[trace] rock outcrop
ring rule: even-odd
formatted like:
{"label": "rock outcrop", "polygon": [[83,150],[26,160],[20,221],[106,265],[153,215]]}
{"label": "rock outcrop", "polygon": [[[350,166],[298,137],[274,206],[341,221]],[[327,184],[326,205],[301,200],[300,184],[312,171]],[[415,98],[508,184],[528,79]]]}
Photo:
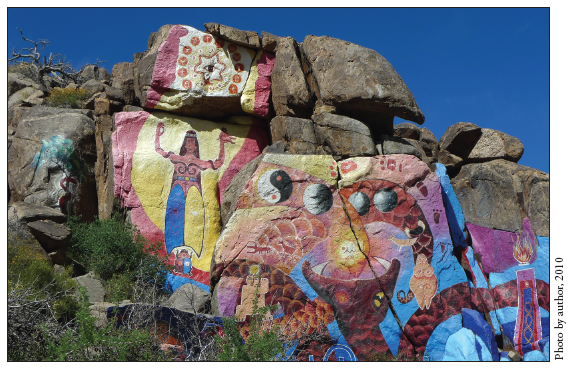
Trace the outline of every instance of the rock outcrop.
{"label": "rock outcrop", "polygon": [[[438,141],[430,129],[418,127],[425,119],[410,90],[388,61],[375,51],[336,38],[307,36],[301,44],[292,38],[240,30],[215,23],[205,23],[205,31],[182,25],[165,25],[149,37],[147,50],[135,54],[132,62],[118,63],[110,74],[102,68],[85,68],[81,85],[91,93],[80,110],[48,108],[38,85],[18,74],[9,74],[9,141],[8,145],[9,233],[25,238],[56,264],[67,265],[65,252],[70,236],[63,223],[66,215],[106,218],[121,210],[151,242],[159,242],[174,272],[167,274],[167,286],[175,292],[161,311],[182,324],[193,312],[238,317],[241,332],[246,333],[254,305],[278,305],[278,311],[266,316],[294,341],[307,343],[299,348],[297,360],[372,360],[381,355],[436,361],[451,360],[541,360],[548,346],[549,322],[549,174],[517,164],[525,149],[518,138],[471,123],[454,123]],[[89,276],[77,281],[95,284],[93,315],[104,318],[103,293]],[[393,125],[394,116],[419,124],[406,122]],[[122,306],[120,315],[138,306]]]}

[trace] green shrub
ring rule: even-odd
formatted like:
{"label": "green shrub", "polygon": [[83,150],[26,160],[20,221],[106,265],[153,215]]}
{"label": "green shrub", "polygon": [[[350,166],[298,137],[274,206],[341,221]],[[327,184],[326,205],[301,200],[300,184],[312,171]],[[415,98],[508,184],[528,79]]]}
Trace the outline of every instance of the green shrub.
{"label": "green shrub", "polygon": [[70,108],[75,108],[73,109],[81,108],[81,102],[91,96],[90,92],[86,89],[82,88],[70,88],[72,87],[61,88],[55,87],[46,99],[46,104],[53,107]]}
{"label": "green shrub", "polygon": [[46,355],[44,360],[52,361],[165,361],[170,359],[161,349],[159,341],[150,329],[140,329],[128,330],[121,327],[117,328],[113,320],[99,329],[95,324],[96,319],[90,315],[89,301],[85,287],[80,287],[80,308],[77,314],[76,330],[68,329],[61,337],[55,338],[45,332],[44,337],[46,344]]}
{"label": "green shrub", "polygon": [[230,318],[224,317],[223,324],[225,335],[223,338],[216,336],[216,341],[221,348],[215,360],[222,361],[279,361],[288,359],[286,352],[285,345],[282,341],[276,326],[272,324],[272,321],[266,321],[267,313],[276,309],[279,306],[266,306],[258,307],[258,298],[253,299],[253,309],[248,328],[248,337],[243,339],[236,315]]}
{"label": "green shrub", "polygon": [[86,266],[88,270],[92,270],[107,284],[108,298],[113,298],[114,294],[129,298],[131,293],[129,283],[138,280],[162,286],[165,281],[166,273],[171,269],[167,265],[167,257],[158,255],[161,248],[161,243],[149,243],[134,226],[125,223],[117,213],[112,218],[103,220],[96,219],[93,223],[82,223],[78,217],[69,217],[68,225],[72,231],[71,244],[67,253],[73,258]]}
{"label": "green shrub", "polygon": [[76,282],[72,279],[72,266],[66,268],[64,272],[60,275],[55,272],[51,263],[43,257],[41,253],[33,248],[31,245],[15,237],[8,237],[8,286],[9,290],[13,288],[21,288],[18,286],[26,286],[31,285],[35,291],[43,291],[43,294],[55,294],[64,291],[69,291],[55,301],[54,308],[57,317],[69,320],[73,318],[78,308],[77,302],[73,296],[73,289],[77,286]]}

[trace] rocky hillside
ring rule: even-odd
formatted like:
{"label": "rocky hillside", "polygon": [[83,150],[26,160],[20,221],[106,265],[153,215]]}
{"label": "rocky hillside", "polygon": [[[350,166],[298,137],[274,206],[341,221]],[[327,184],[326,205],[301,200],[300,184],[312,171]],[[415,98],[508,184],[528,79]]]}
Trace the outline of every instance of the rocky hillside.
{"label": "rocky hillside", "polygon": [[[423,124],[425,118],[410,89],[386,59],[375,51],[338,39],[308,35],[300,45],[292,38],[239,30],[209,22],[203,31],[181,25],[166,25],[150,35],[147,50],[134,54],[133,61],[114,65],[111,74],[99,66],[88,67],[82,72],[83,82],[67,89],[87,91],[80,110],[46,106],[54,90],[46,90],[22,74],[8,73],[8,135],[9,229],[34,243],[58,266],[72,262],[65,256],[71,232],[62,224],[66,215],[82,215],[84,220],[104,219],[123,211],[149,241],[158,241],[174,270],[166,282],[174,290],[184,287],[201,296],[201,306],[211,306],[211,315],[239,317],[241,329],[247,329],[254,304],[279,306],[279,312],[266,317],[287,332],[293,341],[314,334],[312,342],[298,349],[298,360],[371,360],[381,354],[435,361],[481,360],[486,361],[544,360],[549,350],[549,175],[518,163],[525,149],[519,139],[489,127],[463,122],[453,124],[439,140]],[[394,125],[394,116],[413,122]]]}

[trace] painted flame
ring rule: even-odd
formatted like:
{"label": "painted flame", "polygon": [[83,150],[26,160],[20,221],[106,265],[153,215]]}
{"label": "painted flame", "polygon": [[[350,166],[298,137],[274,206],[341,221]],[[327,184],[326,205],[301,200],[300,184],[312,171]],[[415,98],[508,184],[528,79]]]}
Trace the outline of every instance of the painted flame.
{"label": "painted flame", "polygon": [[529,264],[530,261],[533,254],[533,248],[531,243],[528,237],[524,237],[521,240],[519,235],[517,235],[517,241],[513,248],[513,254],[515,259],[521,264]]}

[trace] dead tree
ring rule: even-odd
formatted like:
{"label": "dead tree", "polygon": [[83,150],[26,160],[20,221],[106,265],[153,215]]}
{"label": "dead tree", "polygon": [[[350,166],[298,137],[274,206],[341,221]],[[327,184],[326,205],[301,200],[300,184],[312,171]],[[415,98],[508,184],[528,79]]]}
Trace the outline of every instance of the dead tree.
{"label": "dead tree", "polygon": [[44,76],[51,76],[59,87],[64,87],[72,82],[78,84],[83,83],[82,73],[86,67],[92,65],[98,67],[100,63],[106,63],[97,59],[95,64],[89,63],[81,67],[80,71],[76,71],[66,59],[60,54],[54,54],[50,52],[49,56],[42,56],[40,52],[50,43],[48,40],[33,41],[24,37],[22,30],[18,28],[23,40],[31,43],[34,45],[27,48],[24,48],[19,51],[13,50],[12,57],[8,59],[9,63],[19,60],[23,60],[27,59],[29,64],[37,74],[39,83],[44,89],[48,90]]}

